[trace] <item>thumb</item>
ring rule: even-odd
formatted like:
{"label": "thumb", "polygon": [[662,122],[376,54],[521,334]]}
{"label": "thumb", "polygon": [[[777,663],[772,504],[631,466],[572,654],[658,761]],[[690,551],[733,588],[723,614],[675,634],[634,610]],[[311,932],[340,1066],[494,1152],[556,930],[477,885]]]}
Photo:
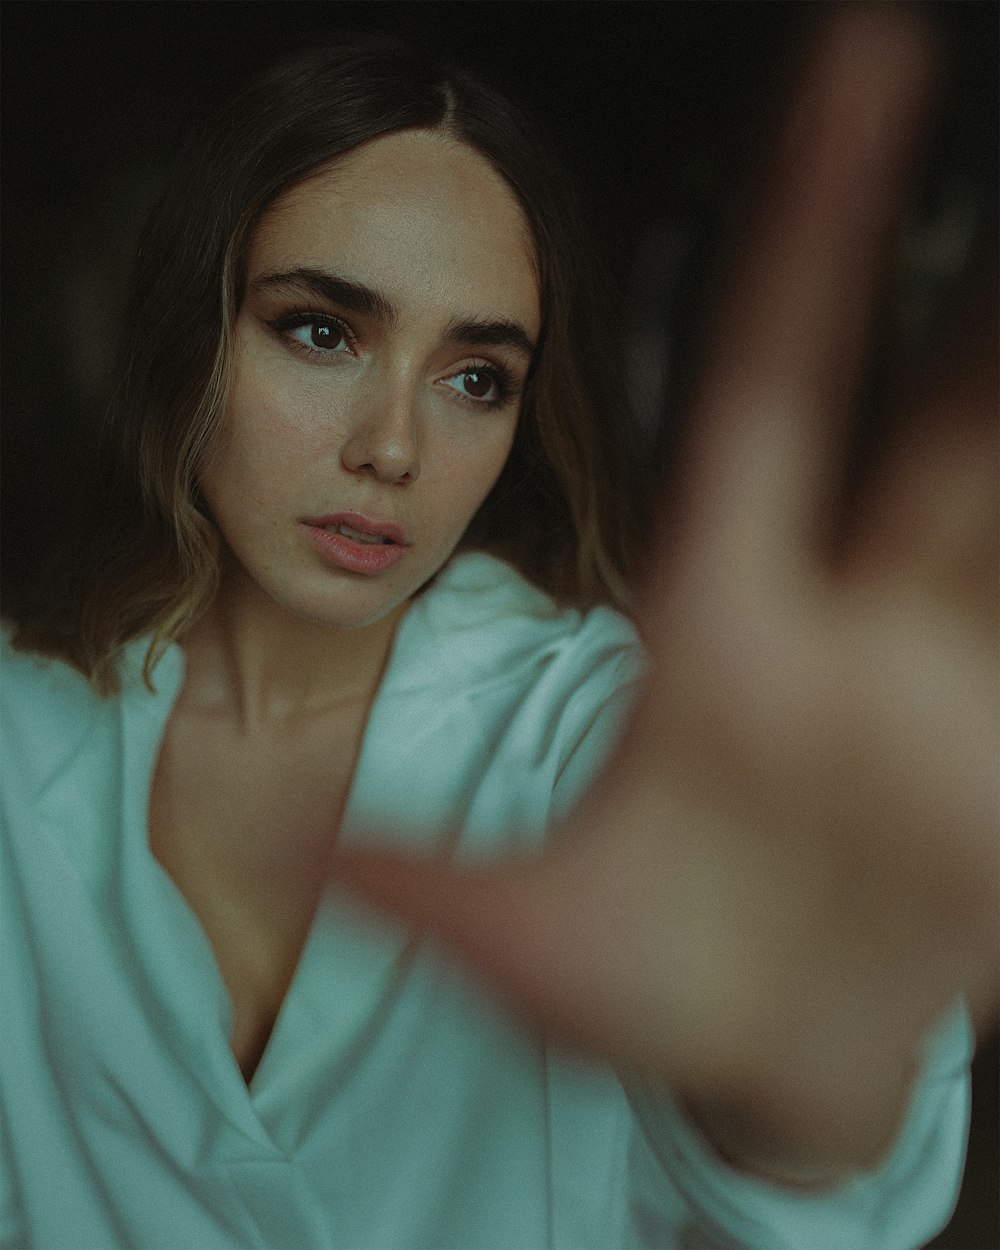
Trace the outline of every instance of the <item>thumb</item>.
{"label": "thumb", "polygon": [[629,1022],[631,993],[621,968],[612,968],[617,950],[613,892],[591,890],[577,854],[551,851],[544,856],[512,858],[477,865],[457,864],[445,855],[415,856],[391,850],[365,850],[337,849],[333,861],[334,879],[365,902],[411,928],[416,934],[434,939],[528,1024],[571,1047],[614,1062],[641,1063]]}

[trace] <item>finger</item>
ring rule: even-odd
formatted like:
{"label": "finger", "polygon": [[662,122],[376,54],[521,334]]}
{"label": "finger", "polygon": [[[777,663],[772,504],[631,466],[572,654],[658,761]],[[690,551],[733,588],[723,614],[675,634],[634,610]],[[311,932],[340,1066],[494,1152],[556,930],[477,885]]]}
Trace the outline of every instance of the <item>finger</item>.
{"label": "finger", "polygon": [[[440,857],[419,858],[399,852],[339,850],[334,859],[334,879],[384,914],[396,918],[420,936],[431,937],[497,995],[523,1021],[564,1044],[635,1070],[662,1066],[666,1032],[662,1021],[641,1019],[646,995],[639,991],[620,947],[629,927],[616,900],[615,881],[621,870],[609,876],[573,855],[532,860],[512,860],[481,867],[462,866]],[[661,1046],[643,1053],[641,1037],[657,1040]],[[655,1004],[644,1009],[655,1014]]]}
{"label": "finger", "polygon": [[707,367],[694,409],[694,449],[683,505],[687,549],[692,558],[708,550],[735,572],[759,577],[762,563],[783,565],[796,550],[811,548],[817,537],[816,522],[829,505],[841,457],[837,455],[886,263],[887,247],[900,211],[905,184],[934,76],[930,44],[918,20],[905,12],[847,8],[821,33],[807,58],[788,120],[737,258],[723,280],[729,291],[707,351]]}
{"label": "finger", "polygon": [[420,857],[394,851],[345,849],[334,852],[333,879],[382,913],[401,922],[417,935],[437,940],[520,1013],[549,1030],[561,1019],[567,1025],[576,1012],[565,1001],[570,975],[559,959],[567,947],[557,904],[547,895],[539,865],[516,861],[471,867],[442,856]]}
{"label": "finger", "polygon": [[752,871],[752,853],[744,846],[702,851],[697,839],[648,836],[665,823],[684,833],[683,813],[663,812],[663,795],[648,785],[629,789],[627,819],[620,814],[621,796],[594,793],[542,855],[468,866],[444,856],[420,857],[392,850],[337,849],[332,866],[336,882],[422,937],[431,937],[528,1025],[577,1051],[638,1075],[696,1083],[719,1080],[748,1066],[756,1035],[752,1024],[765,997],[761,973],[768,965],[731,937],[747,911],[765,917],[767,882]]}
{"label": "finger", "polygon": [[971,306],[951,368],[937,383],[915,415],[897,425],[880,471],[875,474],[857,514],[849,550],[852,556],[848,574],[885,584],[891,576],[948,600],[994,651],[999,617],[997,570],[1000,554],[1000,464],[997,455],[998,336],[995,269],[991,266],[986,297]]}

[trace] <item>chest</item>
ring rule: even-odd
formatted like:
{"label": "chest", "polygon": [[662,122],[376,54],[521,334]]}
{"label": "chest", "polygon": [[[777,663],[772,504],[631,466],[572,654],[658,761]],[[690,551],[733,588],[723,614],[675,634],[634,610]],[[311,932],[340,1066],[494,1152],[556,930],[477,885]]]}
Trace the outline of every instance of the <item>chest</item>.
{"label": "chest", "polygon": [[327,863],[346,806],[363,732],[363,709],[271,736],[243,737],[222,723],[179,715],[168,726],[158,761],[150,798],[149,823],[151,849],[196,914],[210,944],[233,1005],[232,1049],[248,1080],[263,1052],[296,969],[325,883]]}

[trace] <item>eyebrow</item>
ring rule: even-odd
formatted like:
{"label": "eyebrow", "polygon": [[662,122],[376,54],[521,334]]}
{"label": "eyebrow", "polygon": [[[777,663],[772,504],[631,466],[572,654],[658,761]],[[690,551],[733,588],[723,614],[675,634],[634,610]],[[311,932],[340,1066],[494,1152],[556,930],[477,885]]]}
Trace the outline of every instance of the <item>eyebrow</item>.
{"label": "eyebrow", "polygon": [[[384,326],[391,327],[399,322],[399,311],[386,295],[377,289],[316,268],[297,267],[289,270],[269,272],[259,276],[250,284],[253,291],[306,291],[347,310],[370,318]],[[510,319],[484,319],[471,317],[454,317],[445,328],[444,341],[459,346],[487,345],[505,347],[531,359],[536,345],[522,325]]]}

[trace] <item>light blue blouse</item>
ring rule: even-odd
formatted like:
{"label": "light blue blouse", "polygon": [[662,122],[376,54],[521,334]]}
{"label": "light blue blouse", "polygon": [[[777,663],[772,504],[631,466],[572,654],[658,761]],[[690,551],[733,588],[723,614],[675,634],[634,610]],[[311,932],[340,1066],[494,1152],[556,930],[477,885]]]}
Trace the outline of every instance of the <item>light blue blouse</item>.
{"label": "light blue blouse", "polygon": [[[902,1250],[922,1244],[947,1219],[959,1185],[967,1127],[969,1030],[958,1012],[927,1043],[923,1075],[899,1141],[880,1169],[819,1196],[786,1191],[727,1169],[669,1099],[625,1090],[614,1074],[582,1063],[518,1026],[434,949],[363,913],[331,887],[323,899],[268,1047],[248,1089],[228,1047],[231,1006],[207,940],[187,904],[147,849],[148,794],[162,733],[183,676],[183,653],[171,648],[157,665],[153,695],[140,680],[143,647],[130,648],[121,698],[101,702],[68,666],[5,651],[2,678],[3,787],[2,1020],[3,1246],[51,1250],[445,1250],[608,1250],[626,1247],[750,1247],[760,1250]],[[496,559],[474,554],[456,559],[406,614],[368,724],[341,832],[346,842],[392,834],[426,847],[450,838],[460,856],[536,844],[600,766],[642,667],[632,627],[611,611],[563,612]]]}

